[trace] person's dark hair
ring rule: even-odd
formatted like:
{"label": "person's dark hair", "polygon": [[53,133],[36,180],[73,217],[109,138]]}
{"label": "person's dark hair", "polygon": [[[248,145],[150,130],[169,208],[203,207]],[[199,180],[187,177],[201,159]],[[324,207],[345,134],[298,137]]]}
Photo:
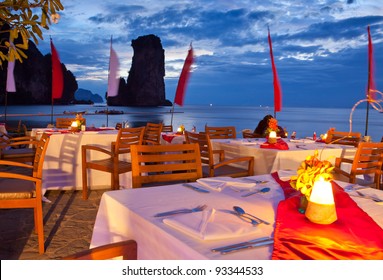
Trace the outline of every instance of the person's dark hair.
{"label": "person's dark hair", "polygon": [[[257,135],[265,136],[265,134],[269,124],[268,125],[269,120],[273,118],[273,116],[271,115],[266,115],[258,124],[254,131],[254,134],[259,134]],[[277,136],[283,137],[284,138],[286,137],[284,129],[280,126],[278,126],[279,131],[277,132]]]}
{"label": "person's dark hair", "polygon": [[264,135],[265,132],[268,127],[268,121],[274,116],[270,115],[266,115],[262,120],[260,120],[257,126],[254,131],[255,134]]}

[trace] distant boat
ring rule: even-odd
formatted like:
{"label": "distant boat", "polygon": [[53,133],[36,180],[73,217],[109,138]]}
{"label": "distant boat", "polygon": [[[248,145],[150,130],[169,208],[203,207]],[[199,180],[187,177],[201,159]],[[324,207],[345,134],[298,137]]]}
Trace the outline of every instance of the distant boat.
{"label": "distant boat", "polygon": [[82,114],[82,115],[87,113],[87,111],[64,111],[63,114],[68,115],[73,115]]}
{"label": "distant boat", "polygon": [[97,111],[96,109],[95,114],[106,114],[111,115],[120,114],[124,114],[124,111],[116,110],[113,109],[109,110],[101,110]]}

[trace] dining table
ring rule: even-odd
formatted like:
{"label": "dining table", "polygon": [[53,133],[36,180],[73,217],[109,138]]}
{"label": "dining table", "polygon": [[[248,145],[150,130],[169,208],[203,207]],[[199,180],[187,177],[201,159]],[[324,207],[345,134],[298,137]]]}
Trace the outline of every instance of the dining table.
{"label": "dining table", "polygon": [[[281,170],[277,173],[237,178],[224,177],[218,178],[205,178],[186,186],[180,184],[134,189],[129,189],[105,192],[101,199],[93,230],[90,246],[91,248],[124,240],[133,239],[137,241],[138,247],[138,259],[156,260],[271,260],[273,255],[273,240],[276,228],[278,205],[286,199],[286,194],[279,181],[274,178],[278,173],[278,178],[288,180],[292,174],[290,170]],[[358,196],[355,190],[351,189],[346,193],[353,200],[363,213],[370,216],[378,229],[383,230],[383,205],[365,197]],[[222,251],[221,247],[259,239],[268,240],[263,244],[259,243],[247,249]],[[235,206],[239,207],[257,218],[256,223],[244,218],[233,210]],[[373,195],[383,199],[383,192],[375,189],[363,189],[364,194]],[[187,213],[167,216],[166,212],[174,210],[193,210]],[[346,189],[350,187],[350,183],[335,181],[340,187]],[[194,209],[202,204],[206,207],[202,212]],[[263,191],[249,195],[250,191],[263,190]],[[194,188],[206,190],[202,193]],[[342,228],[343,221],[337,224]]]}
{"label": "dining table", "polygon": [[[258,175],[265,174],[284,169],[291,169],[296,170],[307,157],[314,155],[315,151],[318,151],[320,160],[329,160],[334,166],[336,157],[353,158],[356,148],[352,146],[332,144],[327,144],[321,141],[315,141],[311,139],[291,139],[283,138],[278,140],[284,145],[272,145],[268,143],[266,138],[238,138],[234,139],[211,139],[212,146],[214,150],[224,150],[225,154],[225,159],[229,159],[244,156],[254,156],[254,175]],[[246,165],[237,164],[238,167],[246,168]]]}
{"label": "dining table", "polygon": [[[70,129],[44,128],[32,128],[31,135],[38,138],[44,133],[50,134],[50,139],[44,160],[43,169],[43,192],[49,189],[70,190],[82,190],[82,165],[81,146],[89,144],[98,146],[110,150],[112,141],[116,141],[118,131],[111,127],[89,128],[85,131],[72,132]],[[88,169],[88,182],[90,189],[101,189],[110,188],[110,174],[96,170]],[[125,176],[120,175],[120,185],[124,187],[131,187],[131,174],[125,174]],[[90,159],[102,159],[108,156],[102,153],[91,152]],[[130,160],[130,154],[126,154],[121,157],[126,160]]]}

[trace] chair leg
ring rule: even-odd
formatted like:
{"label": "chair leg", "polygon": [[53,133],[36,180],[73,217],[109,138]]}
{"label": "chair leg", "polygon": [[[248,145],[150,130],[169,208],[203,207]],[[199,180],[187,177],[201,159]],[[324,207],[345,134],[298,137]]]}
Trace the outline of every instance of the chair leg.
{"label": "chair leg", "polygon": [[120,188],[119,181],[119,173],[113,172],[112,171],[111,178],[111,189],[114,190],[118,190]]}
{"label": "chair leg", "polygon": [[38,204],[34,210],[35,214],[35,230],[37,230],[38,239],[39,249],[39,253],[42,254],[45,252],[44,236],[43,221],[43,216],[42,205],[43,204],[39,203]]}
{"label": "chair leg", "polygon": [[87,200],[88,199],[88,195],[87,178],[87,168],[83,166],[82,169],[82,198],[83,200]]}

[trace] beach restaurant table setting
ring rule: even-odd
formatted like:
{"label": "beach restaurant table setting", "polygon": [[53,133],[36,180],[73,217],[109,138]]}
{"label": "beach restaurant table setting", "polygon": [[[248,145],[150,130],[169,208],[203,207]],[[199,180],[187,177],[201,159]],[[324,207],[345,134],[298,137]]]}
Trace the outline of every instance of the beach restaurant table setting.
{"label": "beach restaurant table setting", "polygon": [[240,156],[253,156],[255,161],[254,168],[254,174],[256,175],[267,174],[278,170],[287,169],[292,169],[296,170],[305,158],[313,154],[315,150],[318,150],[321,158],[330,161],[333,165],[335,162],[335,158],[340,157],[353,158],[356,148],[352,146],[332,144],[328,144],[310,139],[278,139],[278,143],[272,144],[268,143],[265,138],[240,138],[236,139],[210,139],[214,150],[224,150],[226,159],[234,158]]}
{"label": "beach restaurant table setting", "polygon": [[102,196],[93,231],[90,248],[133,238],[138,244],[138,259],[152,259],[197,260],[210,259],[214,260],[255,259],[266,260],[277,259],[383,259],[383,202],[379,202],[378,198],[383,199],[383,192],[375,189],[358,189],[360,186],[338,181],[332,181],[337,215],[337,221],[325,225],[311,222],[298,209],[300,197],[298,191],[289,186],[291,171],[281,170],[275,173],[241,178],[219,177],[199,179],[194,183],[111,191],[105,192]]}
{"label": "beach restaurant table setting", "polygon": [[[44,132],[50,135],[50,139],[44,160],[43,171],[44,176],[43,185],[43,190],[51,189],[78,190],[82,190],[82,169],[81,146],[89,144],[99,146],[107,149],[111,149],[111,142],[116,140],[118,131],[110,127],[103,127],[99,128],[87,128],[87,131],[81,131],[73,133],[70,129],[62,129],[36,128],[32,129],[31,135],[39,138]],[[106,175],[102,172],[96,170],[88,169],[88,183],[90,187],[94,189],[109,188],[110,184],[110,176]],[[131,186],[131,176],[126,176],[120,175],[120,184],[123,186]],[[100,153],[91,154],[92,159],[101,159],[107,155]],[[126,159],[129,159],[130,154],[125,154]]]}

